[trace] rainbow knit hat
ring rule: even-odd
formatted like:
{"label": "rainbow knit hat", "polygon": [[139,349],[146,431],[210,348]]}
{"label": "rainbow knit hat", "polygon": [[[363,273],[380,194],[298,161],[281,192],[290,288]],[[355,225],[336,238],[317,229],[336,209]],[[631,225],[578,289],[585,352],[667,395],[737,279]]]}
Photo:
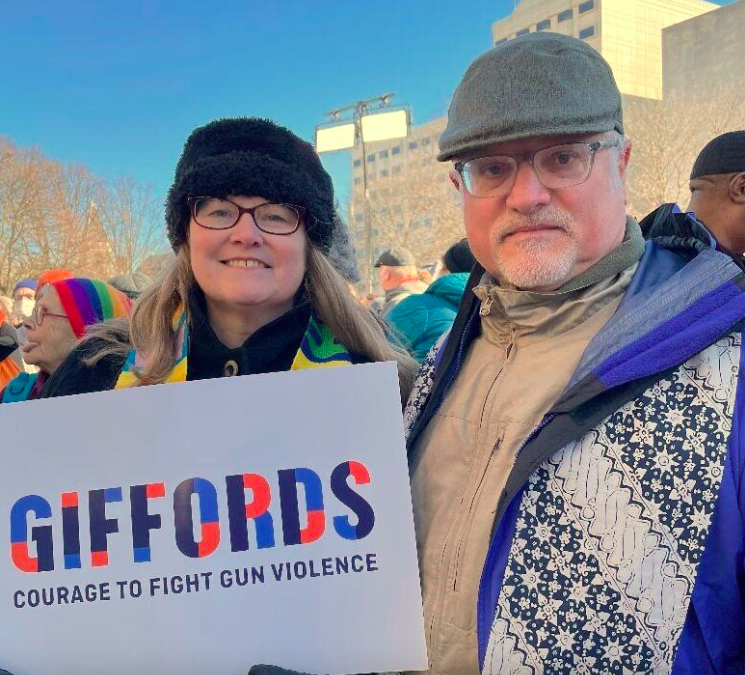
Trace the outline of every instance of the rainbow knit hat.
{"label": "rainbow knit hat", "polygon": [[84,278],[70,278],[49,283],[57,292],[63,308],[77,337],[83,337],[86,327],[110,319],[127,317],[131,308],[131,302],[127,296],[110,285],[99,280]]}

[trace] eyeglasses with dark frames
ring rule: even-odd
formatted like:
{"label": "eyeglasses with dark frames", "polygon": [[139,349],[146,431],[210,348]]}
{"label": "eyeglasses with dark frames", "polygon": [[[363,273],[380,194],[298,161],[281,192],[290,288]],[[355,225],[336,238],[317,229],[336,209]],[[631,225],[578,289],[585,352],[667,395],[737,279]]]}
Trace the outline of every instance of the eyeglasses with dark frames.
{"label": "eyeglasses with dark frames", "polygon": [[618,146],[621,140],[618,136],[614,139],[607,141],[579,142],[567,143],[540,149],[534,152],[518,154],[507,154],[476,158],[463,162],[455,162],[455,169],[461,176],[466,190],[471,196],[479,198],[491,198],[504,195],[512,189],[516,178],[520,161],[528,161],[542,184],[549,189],[559,189],[578,185],[588,180],[593,168],[595,156],[598,151]]}
{"label": "eyeglasses with dark frames", "polygon": [[266,202],[252,207],[244,207],[228,199],[202,196],[189,198],[188,203],[190,208],[191,216],[196,224],[204,228],[214,230],[225,230],[234,227],[244,213],[250,214],[258,229],[264,233],[276,235],[290,235],[297,231],[306,212],[303,207],[291,204]]}

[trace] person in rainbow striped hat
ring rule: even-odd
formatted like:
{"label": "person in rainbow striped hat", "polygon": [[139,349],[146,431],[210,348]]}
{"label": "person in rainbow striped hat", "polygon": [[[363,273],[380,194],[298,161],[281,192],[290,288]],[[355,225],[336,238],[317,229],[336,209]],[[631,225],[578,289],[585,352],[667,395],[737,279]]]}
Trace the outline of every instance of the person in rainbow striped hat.
{"label": "person in rainbow striped hat", "polygon": [[20,373],[10,381],[0,395],[0,403],[18,402],[39,398],[49,378],[85,335],[90,326],[109,319],[123,318],[128,315],[131,305],[128,297],[108,284],[98,280],[85,278],[69,278],[45,283],[39,290],[33,312],[24,322],[27,331],[27,341],[21,348],[26,363],[39,366],[39,373]]}

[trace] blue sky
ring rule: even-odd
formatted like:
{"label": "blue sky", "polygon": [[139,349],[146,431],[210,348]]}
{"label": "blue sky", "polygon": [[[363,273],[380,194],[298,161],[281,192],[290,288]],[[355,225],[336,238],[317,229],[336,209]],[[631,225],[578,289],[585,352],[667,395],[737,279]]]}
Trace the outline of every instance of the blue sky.
{"label": "blue sky", "polygon": [[[0,29],[0,133],[21,145],[35,145],[52,158],[85,164],[101,176],[130,175],[165,194],[185,138],[193,128],[217,117],[241,115],[267,116],[286,125],[309,141],[328,110],[368,97],[396,91],[395,102],[411,104],[415,125],[444,113],[455,85],[471,59],[490,46],[490,23],[511,11],[512,0],[471,0],[464,5],[438,2],[379,0],[374,2],[317,0],[187,2],[139,0],[102,2],[87,0],[58,3],[30,0],[5,4]],[[349,153],[323,157],[343,198],[349,182]]]}
{"label": "blue sky", "polygon": [[[411,105],[415,125],[445,113],[453,90],[470,60],[491,46],[490,24],[512,11],[512,0],[468,0],[464,2],[329,0],[229,0],[209,2],[161,0],[78,0],[62,3],[29,0],[5,4],[0,29],[0,132],[22,146],[35,145],[53,159],[81,163],[102,176],[130,175],[165,195],[186,136],[192,129],[216,117],[243,115],[266,116],[281,122],[309,141],[327,110],[387,92],[397,92],[394,102]],[[347,152],[324,157],[340,198],[349,190],[349,158]]]}

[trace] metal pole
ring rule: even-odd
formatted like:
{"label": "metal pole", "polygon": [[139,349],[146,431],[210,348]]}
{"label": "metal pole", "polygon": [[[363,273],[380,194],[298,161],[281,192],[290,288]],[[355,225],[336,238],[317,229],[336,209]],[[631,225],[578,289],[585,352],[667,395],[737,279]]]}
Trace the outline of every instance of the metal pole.
{"label": "metal pole", "polygon": [[374,268],[373,231],[371,205],[368,184],[366,145],[362,131],[361,120],[365,113],[371,110],[390,105],[390,100],[396,94],[388,93],[380,96],[368,99],[331,111],[325,115],[338,120],[340,113],[351,112],[355,125],[357,134],[361,142],[363,177],[363,213],[365,228],[365,232],[367,268],[367,283],[368,293],[372,293],[374,282]]}
{"label": "metal pole", "polygon": [[370,198],[368,190],[366,147],[364,140],[360,132],[362,157],[363,179],[363,210],[365,225],[365,232],[366,242],[365,246],[367,263],[367,287],[368,293],[372,293],[373,289],[373,266],[374,262],[373,241],[373,232],[370,205]]}

